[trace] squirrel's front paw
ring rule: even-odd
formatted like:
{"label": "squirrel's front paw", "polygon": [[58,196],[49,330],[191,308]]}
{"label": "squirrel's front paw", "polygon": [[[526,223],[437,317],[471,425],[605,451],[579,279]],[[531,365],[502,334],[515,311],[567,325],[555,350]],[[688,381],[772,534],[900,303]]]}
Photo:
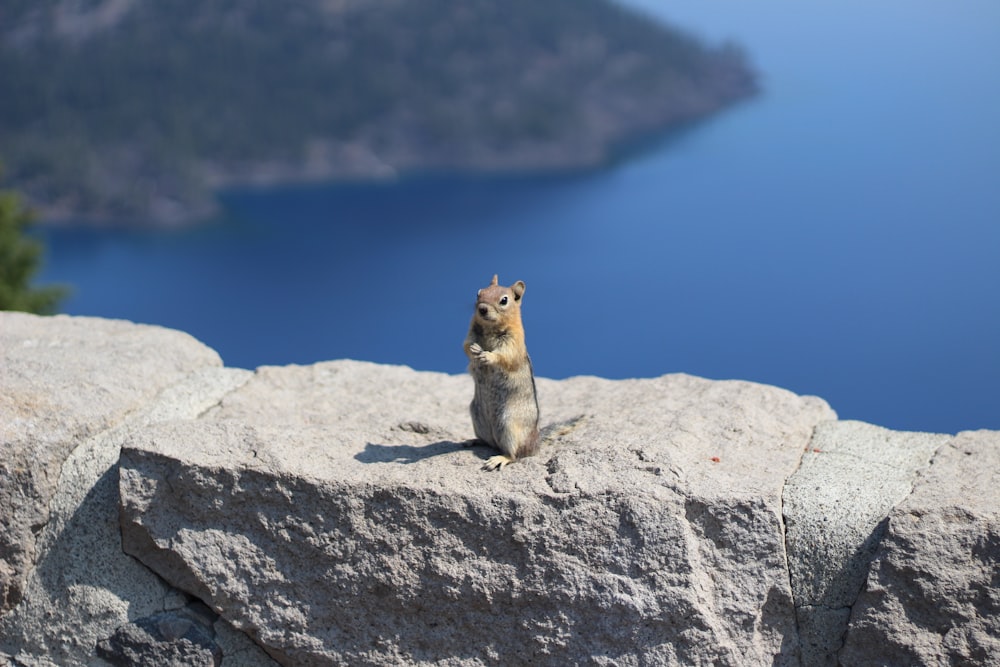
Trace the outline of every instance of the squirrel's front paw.
{"label": "squirrel's front paw", "polygon": [[494,363],[497,355],[491,351],[483,350],[479,344],[474,343],[470,345],[470,352],[478,363],[484,365],[488,365]]}

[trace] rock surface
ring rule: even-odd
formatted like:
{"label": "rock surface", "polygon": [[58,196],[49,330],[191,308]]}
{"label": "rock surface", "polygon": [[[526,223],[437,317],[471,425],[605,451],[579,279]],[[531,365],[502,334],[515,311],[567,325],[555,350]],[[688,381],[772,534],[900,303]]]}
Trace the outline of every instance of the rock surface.
{"label": "rock surface", "polygon": [[704,664],[731,665],[1000,664],[1000,433],[981,431],[952,436],[893,432],[866,424],[840,421],[822,400],[747,382],[715,382],[678,374],[650,380],[538,379],[544,425],[555,425],[540,454],[494,474],[478,469],[491,450],[468,445],[470,378],[346,361],[248,371],[222,368],[216,354],[185,334],[122,322],[0,313],[0,447],[0,575],[7,598],[0,619],[0,665],[197,664],[235,666],[354,664]]}
{"label": "rock surface", "polygon": [[908,496],[918,472],[927,467],[934,453],[952,438],[946,435],[896,432],[859,422],[842,421],[819,423],[799,469],[788,479],[783,495],[790,577],[795,600],[804,665],[836,665],[851,609],[864,583],[872,557],[885,529],[885,519],[894,506]]}
{"label": "rock surface", "polygon": [[853,614],[841,658],[844,665],[920,664],[1000,665],[1000,433],[983,431],[961,433],[938,451],[929,467],[918,476],[913,492],[890,513],[886,531]]}
{"label": "rock surface", "polygon": [[0,459],[0,507],[4,507],[0,546],[0,613],[6,612],[22,599],[27,571],[36,555],[35,541],[49,520],[48,508],[56,489],[63,463],[80,441],[119,425],[130,413],[149,403],[162,390],[199,368],[222,366],[218,354],[184,333],[152,327],[141,327],[125,322],[85,318],[58,317],[51,320],[15,313],[3,313],[0,322]]}
{"label": "rock surface", "polygon": [[[223,395],[248,379],[249,371],[222,368],[218,355],[186,334],[159,328],[87,318],[43,318],[15,313],[0,313],[0,387],[0,425],[3,429],[0,488],[0,516],[5,544],[24,544],[22,549],[3,552],[18,556],[19,577],[7,580],[19,599],[0,615],[0,665],[6,652],[20,665],[94,665],[96,644],[133,619],[185,606],[185,597],[122,551],[118,515],[118,459],[120,446],[130,433],[162,420],[192,418],[216,404]],[[233,641],[224,621],[217,625],[216,634],[226,637],[230,664],[269,664],[259,649],[241,635]],[[24,531],[25,516],[37,517],[37,531]],[[6,472],[21,465],[20,486]]]}
{"label": "rock surface", "polygon": [[580,660],[736,664],[797,664],[794,609],[785,562],[780,495],[785,478],[795,470],[817,422],[835,417],[825,402],[770,387],[681,376],[620,382],[586,378],[539,383],[543,414],[555,422],[585,415],[573,431],[501,475],[479,470],[488,450],[459,444],[471,435],[466,411],[471,380],[355,362],[335,362],[300,368],[265,369],[202,420],[158,425],[138,435],[123,448],[121,467],[122,519],[126,549],[179,588],[194,594],[259,642],[283,664],[343,664],[412,662],[568,664]]}
{"label": "rock surface", "polygon": [[220,667],[223,657],[222,650],[214,639],[212,628],[215,615],[202,604],[198,603],[182,610],[164,612],[140,619],[120,627],[110,636],[97,644],[98,655],[117,667],[130,667],[134,665],[156,665],[162,667]]}

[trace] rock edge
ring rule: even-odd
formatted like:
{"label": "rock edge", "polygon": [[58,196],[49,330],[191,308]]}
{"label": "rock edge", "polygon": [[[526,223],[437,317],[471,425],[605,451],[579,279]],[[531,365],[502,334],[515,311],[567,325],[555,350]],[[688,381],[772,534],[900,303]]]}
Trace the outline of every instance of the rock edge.
{"label": "rock edge", "polygon": [[978,431],[955,436],[893,432],[863,423],[839,421],[824,401],[765,386],[673,375],[649,380],[539,379],[543,421],[576,423],[537,456],[495,476],[477,471],[487,448],[467,447],[469,378],[347,361],[249,371],[223,368],[215,353],[183,333],[105,320],[0,313],[0,410],[4,538],[0,574],[10,594],[0,620],[0,664],[223,664],[479,664],[514,659],[543,664],[779,664],[986,663],[1000,660],[1000,516],[995,490],[1000,482],[1000,432]]}

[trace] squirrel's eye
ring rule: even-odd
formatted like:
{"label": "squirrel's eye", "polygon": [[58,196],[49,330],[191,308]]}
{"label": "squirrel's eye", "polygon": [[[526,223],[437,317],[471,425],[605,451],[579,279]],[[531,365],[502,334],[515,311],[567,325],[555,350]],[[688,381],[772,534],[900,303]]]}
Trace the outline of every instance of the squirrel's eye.
{"label": "squirrel's eye", "polygon": [[503,306],[507,305],[508,301],[508,297],[504,296],[500,299],[499,303],[502,307]]}

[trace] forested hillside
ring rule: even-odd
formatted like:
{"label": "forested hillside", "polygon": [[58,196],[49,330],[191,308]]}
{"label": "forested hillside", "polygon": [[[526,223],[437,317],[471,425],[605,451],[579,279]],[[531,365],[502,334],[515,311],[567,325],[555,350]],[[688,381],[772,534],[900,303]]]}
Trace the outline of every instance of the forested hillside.
{"label": "forested hillside", "polygon": [[705,115],[754,91],[754,80],[738,48],[711,47],[604,0],[306,0],[290,3],[247,0],[6,0],[0,8],[0,151],[11,183],[25,191],[45,218],[145,224],[190,221],[211,211],[213,191],[230,184],[392,176],[401,171],[426,168],[520,169],[572,168],[599,164],[615,145],[634,136]]}

